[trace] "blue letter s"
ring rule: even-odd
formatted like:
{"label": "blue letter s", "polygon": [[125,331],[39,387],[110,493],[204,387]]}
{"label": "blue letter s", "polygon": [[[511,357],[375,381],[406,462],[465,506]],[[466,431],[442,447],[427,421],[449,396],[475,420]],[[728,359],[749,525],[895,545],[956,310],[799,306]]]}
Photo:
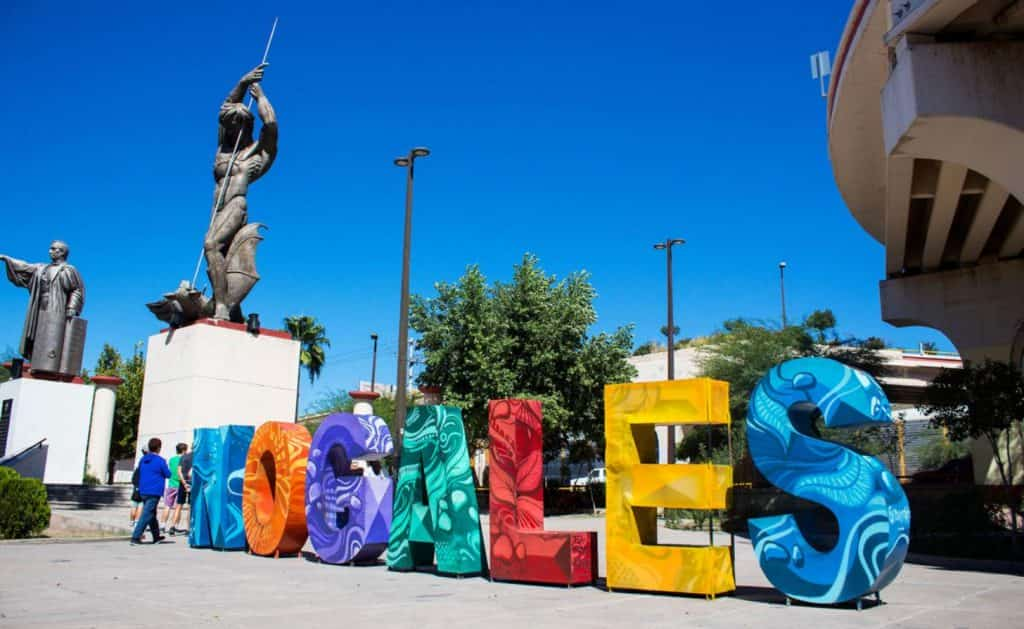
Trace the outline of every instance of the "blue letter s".
{"label": "blue letter s", "polygon": [[837,546],[825,553],[810,547],[792,515],[756,518],[749,521],[749,530],[759,564],[771,583],[789,597],[813,603],[828,604],[852,600],[882,589],[896,577],[903,563],[909,543],[910,510],[906,496],[898,482],[877,460],[838,444],[814,438],[797,430],[790,419],[795,416],[809,417],[814,408],[823,415],[826,427],[841,427],[890,423],[891,406],[880,386],[870,375],[827,358],[802,358],[776,365],[757,385],[751,397],[747,419],[748,446],[755,465],[770,482],[787,493],[821,504],[835,515],[840,526]]}

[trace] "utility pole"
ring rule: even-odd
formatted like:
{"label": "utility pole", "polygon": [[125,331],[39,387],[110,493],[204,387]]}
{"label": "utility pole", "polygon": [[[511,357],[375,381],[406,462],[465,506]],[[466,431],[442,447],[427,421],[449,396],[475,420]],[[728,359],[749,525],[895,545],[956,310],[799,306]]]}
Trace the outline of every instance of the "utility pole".
{"label": "utility pole", "polygon": [[784,261],[779,262],[780,280],[781,304],[781,308],[782,326],[784,330],[787,326],[786,301],[785,295],[784,272],[788,264]]}
{"label": "utility pole", "polygon": [[[666,332],[668,348],[667,366],[668,380],[674,380],[675,376],[674,345],[674,324],[672,250],[673,246],[686,244],[684,239],[666,239],[665,241],[654,245],[654,249],[666,251],[667,275],[667,328]],[[668,463],[675,463],[676,455],[675,426],[669,425],[667,431],[667,445],[668,449],[667,458]]]}
{"label": "utility pole", "polygon": [[409,277],[410,267],[413,196],[414,166],[416,158],[427,157],[431,152],[426,147],[412,148],[407,156],[396,158],[393,164],[407,169],[402,271],[400,305],[395,406],[395,419],[396,433],[393,437],[395,445],[396,468],[400,465],[400,461],[407,408],[408,350]]}

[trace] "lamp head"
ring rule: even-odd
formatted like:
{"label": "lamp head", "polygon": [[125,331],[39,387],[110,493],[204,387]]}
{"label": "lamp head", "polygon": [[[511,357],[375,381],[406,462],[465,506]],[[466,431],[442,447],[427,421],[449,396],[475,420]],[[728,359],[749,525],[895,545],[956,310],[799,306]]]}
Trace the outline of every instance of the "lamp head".
{"label": "lamp head", "polygon": [[683,239],[674,239],[670,240],[670,246],[673,245],[681,245],[685,244],[686,241]]}
{"label": "lamp head", "polygon": [[430,150],[425,147],[417,147],[412,150],[411,154],[415,158],[425,157],[430,155]]}
{"label": "lamp head", "polygon": [[378,335],[375,333],[371,333],[370,338],[372,339],[370,340],[377,341],[378,339]]}
{"label": "lamp head", "polygon": [[399,157],[394,160],[394,165],[401,167],[408,167],[411,161],[406,157]]}
{"label": "lamp head", "polygon": [[667,245],[664,243],[657,243],[653,245],[653,248],[657,250],[663,250],[667,248]]}
{"label": "lamp head", "polygon": [[787,267],[787,263],[785,261],[781,261],[780,263],[779,261],[779,268],[782,269],[786,268]]}

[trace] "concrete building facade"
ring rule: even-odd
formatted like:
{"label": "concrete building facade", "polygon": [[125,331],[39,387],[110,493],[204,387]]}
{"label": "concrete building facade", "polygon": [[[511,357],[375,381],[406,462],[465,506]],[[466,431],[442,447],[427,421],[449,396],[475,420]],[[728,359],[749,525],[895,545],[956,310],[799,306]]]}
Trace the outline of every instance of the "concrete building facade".
{"label": "concrete building facade", "polygon": [[[945,333],[966,360],[992,359],[1023,364],[1024,356],[1024,180],[1024,4],[1019,0],[856,0],[841,39],[828,96],[829,149],[837,185],[849,209],[861,226],[885,247],[884,278],[880,284],[882,319],[896,326],[924,325]],[[994,480],[991,455],[975,450],[975,477]]]}

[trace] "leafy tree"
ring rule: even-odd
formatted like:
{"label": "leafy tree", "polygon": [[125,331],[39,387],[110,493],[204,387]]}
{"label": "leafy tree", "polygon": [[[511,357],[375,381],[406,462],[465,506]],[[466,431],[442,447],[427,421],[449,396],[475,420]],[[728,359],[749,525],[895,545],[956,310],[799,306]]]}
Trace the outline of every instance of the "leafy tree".
{"label": "leafy tree", "polygon": [[637,348],[633,353],[634,356],[647,355],[654,353],[666,351],[666,346],[658,343],[655,341],[649,341],[637,347]]}
{"label": "leafy tree", "polygon": [[938,352],[938,347],[936,343],[932,342],[923,342],[920,344],[922,353],[929,354],[934,354]]}
{"label": "leafy tree", "polygon": [[[668,325],[663,325],[660,329],[660,333],[667,338],[668,334]],[[678,325],[673,325],[673,338],[679,335],[680,329]]]}
{"label": "leafy tree", "polygon": [[631,328],[621,328],[612,333],[587,334],[597,318],[593,303],[596,293],[586,273],[575,273],[562,280],[546,275],[534,256],[527,254],[515,268],[511,282],[489,284],[477,266],[470,266],[456,284],[436,283],[436,298],[414,297],[411,309],[411,327],[420,334],[419,344],[426,365],[418,380],[423,384],[441,387],[445,402],[462,408],[470,448],[484,443],[487,435],[487,405],[489,400],[525,396],[543,402],[546,456],[549,460],[564,448],[579,452],[570,446],[579,441],[591,442],[595,451],[603,451],[603,385],[629,381],[636,371],[626,362],[633,344]]}
{"label": "leafy tree", "polygon": [[818,343],[825,344],[827,337],[827,332],[831,330],[834,335],[834,330],[836,326],[836,319],[833,313],[829,308],[822,310],[816,310],[806,317],[804,323],[804,327],[817,333],[816,339]]}
{"label": "leafy tree", "polygon": [[[728,382],[730,386],[730,407],[732,422],[733,451],[738,455],[745,450],[745,421],[750,394],[763,376],[775,365],[794,358],[816,356],[834,359],[878,377],[885,373],[884,360],[876,351],[853,339],[837,344],[823,345],[816,343],[815,336],[835,327],[835,319],[829,310],[819,311],[807,318],[824,329],[806,325],[790,326],[781,329],[768,326],[758,321],[739,319],[726,321],[720,331],[700,343],[701,352],[698,358],[703,375]],[[692,456],[699,446],[707,441],[706,432],[690,431],[683,442],[687,456]],[[712,450],[720,449],[726,441],[726,434],[720,429],[713,429]],[[846,444],[850,439],[864,441],[862,437],[844,430],[829,436]],[[691,433],[693,444],[687,444]]]}
{"label": "leafy tree", "polygon": [[863,347],[873,350],[879,350],[886,349],[887,345],[883,338],[872,336],[865,339],[863,343]]}
{"label": "leafy tree", "polygon": [[937,434],[928,438],[917,446],[916,451],[921,470],[937,470],[951,461],[966,457],[969,453],[969,448],[966,442],[951,442],[943,434]]}
{"label": "leafy tree", "polygon": [[[317,419],[304,422],[311,434],[315,432],[326,416],[333,413],[352,412],[356,402],[347,392],[341,389],[336,389],[323,395],[311,404],[305,412],[322,416]],[[395,400],[391,397],[381,396],[372,403],[374,414],[385,420],[394,438],[395,432]],[[414,402],[415,398],[409,401]]]}
{"label": "leafy tree", "polygon": [[297,315],[284,318],[284,324],[292,339],[300,342],[300,365],[306,369],[311,385],[319,377],[326,360],[326,348],[330,348],[330,341],[326,335],[326,328],[315,317],[304,315]]}
{"label": "leafy tree", "polygon": [[[1019,437],[1024,437],[1021,422],[1024,418],[1024,380],[1020,371],[1012,364],[987,359],[982,363],[967,363],[960,369],[943,369],[925,390],[925,403],[922,408],[933,426],[944,428],[951,441],[983,438],[990,444],[1008,502],[1015,476],[1011,429],[1016,429]],[[1017,526],[1016,505],[1012,504],[1010,509],[1016,549]]]}
{"label": "leafy tree", "polygon": [[0,354],[0,382],[4,382],[10,379],[11,373],[2,363],[7,362],[17,357],[15,350],[9,346]]}

